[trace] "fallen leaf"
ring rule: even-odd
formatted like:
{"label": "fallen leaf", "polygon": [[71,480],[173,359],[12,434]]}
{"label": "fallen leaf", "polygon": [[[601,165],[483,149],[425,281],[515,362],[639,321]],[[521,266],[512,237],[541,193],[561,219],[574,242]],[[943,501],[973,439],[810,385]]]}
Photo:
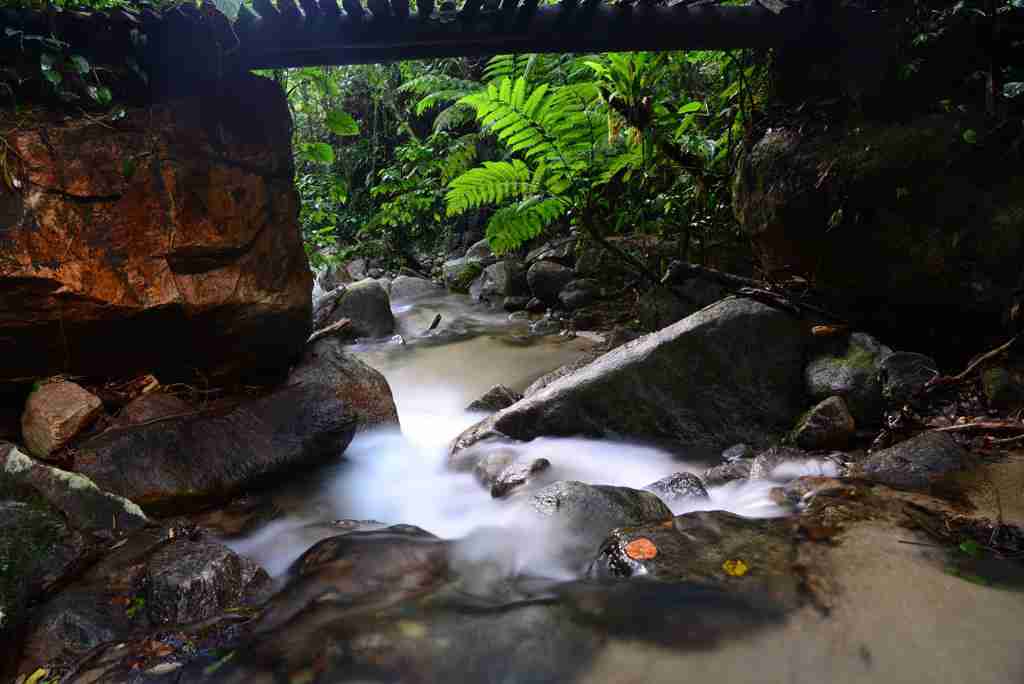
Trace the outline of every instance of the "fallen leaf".
{"label": "fallen leaf", "polygon": [[42,680],[48,674],[48,670],[43,668],[39,668],[32,673],[25,682],[25,684],[36,684]]}
{"label": "fallen leaf", "polygon": [[813,327],[812,328],[812,335],[818,337],[823,337],[834,336],[848,332],[848,326],[840,325],[818,325]]}
{"label": "fallen leaf", "polygon": [[749,566],[744,561],[737,559],[733,560],[731,559],[723,562],[722,567],[726,574],[735,577],[743,577],[749,570]]}
{"label": "fallen leaf", "polygon": [[649,560],[657,556],[658,551],[653,542],[646,538],[639,538],[627,544],[624,549],[627,556],[634,560]]}

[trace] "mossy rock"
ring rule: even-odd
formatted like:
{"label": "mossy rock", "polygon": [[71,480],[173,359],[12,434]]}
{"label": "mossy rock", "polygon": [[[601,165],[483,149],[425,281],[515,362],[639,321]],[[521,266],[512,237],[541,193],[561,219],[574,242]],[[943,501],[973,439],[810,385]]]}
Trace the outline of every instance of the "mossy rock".
{"label": "mossy rock", "polygon": [[480,262],[468,262],[451,281],[450,289],[455,292],[462,293],[468,293],[471,284],[480,276],[484,269]]}

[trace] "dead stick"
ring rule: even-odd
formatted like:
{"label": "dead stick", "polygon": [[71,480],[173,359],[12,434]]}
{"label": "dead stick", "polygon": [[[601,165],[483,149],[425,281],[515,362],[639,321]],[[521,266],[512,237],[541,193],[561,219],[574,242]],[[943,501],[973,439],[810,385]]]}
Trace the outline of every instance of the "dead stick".
{"label": "dead stick", "polygon": [[981,421],[977,422],[961,424],[938,428],[935,429],[936,432],[952,432],[970,430],[974,429],[981,430],[1002,430],[1019,431],[1024,432],[1024,424],[1020,423],[1001,422],[993,421]]}
{"label": "dead stick", "polygon": [[925,385],[926,388],[937,385],[950,384],[960,382],[967,378],[973,370],[983,363],[1006,351],[1017,340],[1019,336],[1013,336],[1009,341],[998,347],[982,355],[974,361],[969,364],[965,370],[956,376],[948,377],[938,377],[931,380]]}

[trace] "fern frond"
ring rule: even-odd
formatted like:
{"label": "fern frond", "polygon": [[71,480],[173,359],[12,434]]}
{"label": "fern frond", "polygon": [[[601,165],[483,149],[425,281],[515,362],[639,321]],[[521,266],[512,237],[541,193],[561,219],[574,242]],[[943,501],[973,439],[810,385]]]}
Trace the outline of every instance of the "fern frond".
{"label": "fern frond", "polygon": [[518,203],[501,208],[490,219],[486,228],[486,236],[493,251],[499,255],[516,248],[539,235],[549,225],[564,215],[570,204],[561,198],[531,196]]}
{"label": "fern frond", "polygon": [[486,204],[499,204],[511,199],[517,199],[540,192],[533,182],[533,174],[523,161],[515,159],[510,162],[485,162],[480,166],[472,169],[451,180],[446,198],[448,215],[453,216]]}
{"label": "fern frond", "polygon": [[488,83],[505,78],[515,78],[523,76],[526,71],[532,55],[518,54],[520,55],[497,55],[489,59],[484,71],[484,81]]}
{"label": "fern frond", "polygon": [[443,163],[443,181],[447,182],[470,169],[477,160],[477,150],[478,134],[468,134],[455,141]]}
{"label": "fern frond", "polygon": [[474,118],[474,113],[472,109],[458,104],[455,104],[440,111],[436,116],[434,120],[433,128],[435,132],[449,130],[457,128]]}

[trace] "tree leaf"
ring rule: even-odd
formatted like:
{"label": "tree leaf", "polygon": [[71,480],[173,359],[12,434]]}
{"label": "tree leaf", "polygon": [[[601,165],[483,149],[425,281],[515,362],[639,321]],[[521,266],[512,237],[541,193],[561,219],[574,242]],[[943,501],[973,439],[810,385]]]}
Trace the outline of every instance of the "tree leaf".
{"label": "tree leaf", "polygon": [[966,129],[962,135],[962,139],[968,144],[972,145],[977,143],[977,132],[973,129]]}
{"label": "tree leaf", "polygon": [[326,124],[329,130],[339,136],[351,136],[358,135],[360,131],[358,122],[348,113],[342,110],[332,110],[327,113],[326,120]]}
{"label": "tree leaf", "polygon": [[[1004,84],[1003,91],[1003,96],[1010,100],[1024,95],[1024,82],[1018,81],[1013,82],[1008,82]],[[1024,0],[1020,0],[1023,4]],[[1021,7],[1024,8],[1024,3]]]}
{"label": "tree leaf", "polygon": [[687,114],[699,111],[703,108],[703,103],[699,101],[692,101],[679,108],[678,114]]}
{"label": "tree leaf", "polygon": [[329,145],[325,143],[306,143],[301,147],[302,154],[307,160],[325,164],[330,164],[334,163],[335,159],[333,148]]}
{"label": "tree leaf", "polygon": [[242,3],[242,0],[214,0],[214,4],[218,10],[231,20],[233,21],[236,19]]}
{"label": "tree leaf", "polygon": [[86,58],[79,55],[72,55],[69,59],[77,72],[83,75],[87,74],[91,70],[91,66]]}

